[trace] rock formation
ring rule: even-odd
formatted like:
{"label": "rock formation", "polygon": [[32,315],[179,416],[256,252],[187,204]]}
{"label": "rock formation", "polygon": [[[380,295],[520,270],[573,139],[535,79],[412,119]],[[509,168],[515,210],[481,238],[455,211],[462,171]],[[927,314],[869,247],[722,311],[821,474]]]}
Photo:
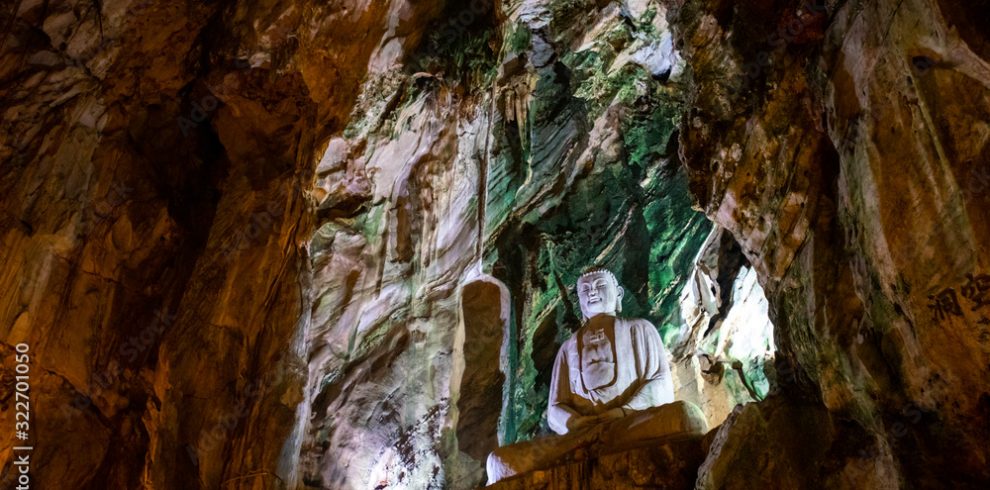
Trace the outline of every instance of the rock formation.
{"label": "rock formation", "polygon": [[[674,449],[641,447],[594,468],[578,465],[543,475],[551,485],[590,471],[588,486],[621,467],[625,484],[709,488],[981,488],[990,482],[990,257],[990,61],[987,0],[757,0],[440,0],[316,1],[16,0],[0,7],[0,464],[4,489],[16,478],[13,447],[30,443],[35,488],[263,489],[471,488],[484,480],[484,455],[494,447],[544,434],[549,369],[558,346],[579,325],[573,286],[581,269],[606,263],[627,287],[623,312],[655,323],[672,357],[677,397],[700,405],[714,430],[704,440],[683,443],[676,473],[656,475]],[[15,438],[16,346],[30,346],[31,437]]]}
{"label": "rock formation", "polygon": [[[988,273],[985,178],[990,172],[990,147],[985,129],[990,101],[987,53],[985,4],[924,1],[885,2],[759,3],[750,8],[726,8],[715,2],[685,2],[673,4],[670,18],[691,71],[693,93],[682,136],[681,155],[690,175],[692,192],[708,216],[734,234],[759,276],[768,298],[775,327],[778,395],[764,403],[747,405],[722,426],[697,481],[704,487],[763,486],[887,487],[970,487],[987,481],[990,396],[990,364],[984,289],[978,284]],[[769,461],[789,453],[795,464],[739,465],[739,461]]]}

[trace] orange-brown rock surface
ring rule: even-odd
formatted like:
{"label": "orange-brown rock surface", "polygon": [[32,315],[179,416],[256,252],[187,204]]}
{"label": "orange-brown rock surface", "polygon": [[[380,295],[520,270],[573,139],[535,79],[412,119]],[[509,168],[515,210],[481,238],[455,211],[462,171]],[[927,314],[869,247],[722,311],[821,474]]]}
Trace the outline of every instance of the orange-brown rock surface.
{"label": "orange-brown rock surface", "polygon": [[[798,428],[777,412],[794,409],[818,420],[807,424],[827,428],[817,437],[810,428],[803,441],[827,448],[812,457],[818,482],[827,487],[975,487],[989,479],[990,345],[985,292],[988,277],[987,177],[990,173],[990,89],[985,33],[976,34],[988,16],[977,1],[963,6],[950,2],[759,2],[747,7],[688,1],[675,3],[671,18],[693,79],[694,95],[682,138],[681,153],[691,175],[692,189],[708,216],[732,232],[759,273],[770,303],[777,341],[780,401],[752,406],[720,429],[726,443],[714,445],[698,481],[703,487],[760,487],[760,482],[787,482],[766,476],[772,467],[741,463],[776,459],[772,441],[789,439]],[[755,436],[751,420],[762,420],[766,449],[739,442]]]}

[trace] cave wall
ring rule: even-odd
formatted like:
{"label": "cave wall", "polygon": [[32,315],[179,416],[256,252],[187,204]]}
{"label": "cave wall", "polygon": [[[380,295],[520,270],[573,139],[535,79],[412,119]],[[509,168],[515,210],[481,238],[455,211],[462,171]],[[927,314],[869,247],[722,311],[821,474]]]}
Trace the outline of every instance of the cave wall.
{"label": "cave wall", "polygon": [[15,476],[12,445],[33,444],[33,483],[40,488],[297,488],[302,420],[306,420],[307,332],[310,323],[312,267],[309,244],[316,226],[314,173],[328,135],[343,131],[366,67],[395,63],[395,47],[417,43],[421,32],[408,29],[438,14],[438,6],[400,2],[191,2],[106,0],[101,2],[23,1],[4,3],[0,79],[4,131],[0,140],[0,255],[2,262],[0,316],[4,370],[2,423],[13,427],[13,345],[26,341],[32,356],[32,429],[29,441],[16,441],[12,432],[3,431],[0,453],[5,488]]}
{"label": "cave wall", "polygon": [[[640,1],[633,17],[613,2],[339,2],[275,1],[161,2],[155,0],[72,2],[27,0],[4,7],[2,61],[4,128],[2,144],[3,332],[6,353],[22,341],[31,345],[38,407],[34,435],[39,487],[104,488],[330,487],[400,484],[465,486],[481,480],[482,455],[502,438],[527,438],[539,433],[547,363],[576,316],[573,304],[559,303],[579,269],[599,260],[615,267],[631,290],[628,310],[664,325],[676,322],[677,292],[709,225],[690,205],[683,175],[671,158],[678,105],[665,86],[673,61],[666,18]],[[461,286],[486,275],[507,293],[497,307],[463,295]],[[3,421],[13,420],[10,370],[5,368]],[[474,307],[501,315],[483,326],[465,320]],[[13,438],[3,434],[3,475],[10,477]],[[628,236],[650,243],[648,250],[609,240]],[[577,14],[595,22],[573,27]],[[77,456],[58,450],[85,447]]]}
{"label": "cave wall", "polygon": [[671,352],[671,365],[676,399],[688,401],[700,406],[710,428],[720,426],[737,405],[763,400],[771,393],[776,353],[773,324],[769,318],[769,303],[759,282],[756,270],[748,264],[738,244],[729,232],[716,225],[699,251],[680,298],[681,325],[664,343]]}
{"label": "cave wall", "polygon": [[[680,146],[695,197],[710,218],[733,233],[766,289],[778,346],[777,391],[767,402],[747,406],[724,425],[699,477],[699,486],[742,488],[782,482],[833,487],[978,486],[987,481],[989,356],[985,302],[987,263],[987,176],[990,172],[987,120],[989,100],[985,32],[974,27],[988,25],[985,3],[905,2],[757,2],[744,6],[727,2],[668,2],[682,55],[687,61],[694,91]],[[817,446],[795,459],[816,464],[789,470],[788,464],[737,464],[745,461],[772,461],[796,444]]]}

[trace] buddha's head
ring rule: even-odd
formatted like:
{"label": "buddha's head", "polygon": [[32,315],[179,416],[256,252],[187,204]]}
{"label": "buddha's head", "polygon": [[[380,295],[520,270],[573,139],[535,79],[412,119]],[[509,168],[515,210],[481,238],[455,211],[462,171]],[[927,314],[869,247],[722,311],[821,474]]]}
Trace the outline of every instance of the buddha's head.
{"label": "buddha's head", "polygon": [[615,277],[609,270],[599,267],[595,267],[582,274],[578,279],[576,287],[583,319],[587,320],[599,314],[606,314],[614,316],[621,311],[621,302],[624,290],[618,283]]}

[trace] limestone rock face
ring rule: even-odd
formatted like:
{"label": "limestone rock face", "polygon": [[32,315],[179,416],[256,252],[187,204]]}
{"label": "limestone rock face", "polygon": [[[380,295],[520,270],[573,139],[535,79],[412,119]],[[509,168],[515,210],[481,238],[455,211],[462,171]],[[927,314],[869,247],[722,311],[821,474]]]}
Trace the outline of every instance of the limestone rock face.
{"label": "limestone rock face", "polygon": [[766,374],[772,375],[776,347],[773,338],[773,325],[768,316],[768,302],[759,283],[756,271],[747,264],[737,243],[725,229],[715,227],[698,254],[694,267],[681,294],[680,313],[684,321],[678,332],[668,343],[676,362],[672,366],[678,399],[690,401],[702,407],[709,426],[714,427],[722,423],[736,405],[764,399],[772,388]]}
{"label": "limestone rock face", "polygon": [[[327,136],[342,131],[367,67],[391,63],[404,46],[417,44],[424,25],[440,11],[432,2],[179,2],[152,0],[105,0],[100,2],[22,1],[5,3],[0,58],[0,163],[0,350],[4,363],[0,449],[3,488],[12,487],[12,445],[33,444],[33,483],[39,488],[298,488],[299,444],[307,416],[308,332],[311,323],[313,263],[309,249],[316,219],[312,182]],[[13,347],[22,341],[31,347],[31,439],[14,440]]]}
{"label": "limestone rock face", "polygon": [[[15,444],[32,444],[36,488],[262,489],[471,488],[481,482],[487,450],[545,433],[544,410],[553,354],[579,322],[571,288],[580,271],[598,262],[609,266],[627,289],[624,312],[656,323],[672,357],[680,397],[699,404],[716,430],[709,439],[642,448],[528,477],[527,482],[653,487],[984,487],[990,480],[990,323],[988,312],[990,219],[990,50],[986,1],[467,0],[48,1],[20,0],[0,7],[0,359],[0,483],[11,483]],[[32,420],[29,440],[14,439],[14,351],[21,342],[30,345]]]}
{"label": "limestone rock face", "polygon": [[[31,441],[46,471],[35,474],[38,487],[175,488],[360,488],[380,486],[466,487],[482,480],[480,460],[500,442],[539,434],[549,360],[576,319],[566,292],[580,269],[599,260],[616,266],[631,289],[629,310],[677,326],[676,294],[710,225],[693,209],[673,152],[678,102],[665,82],[683,70],[663,14],[656,3],[570,2],[277,1],[181,3],[154,0],[107,0],[89,3],[22,1],[5,8],[0,71],[3,98],[0,330],[6,368],[18,342],[32,346],[36,411]],[[13,421],[10,369],[4,375],[2,422]],[[1,449],[5,478],[10,476],[13,436],[4,430]]]}
{"label": "limestone rock face", "polygon": [[[903,2],[757,2],[747,6],[705,1],[672,1],[670,20],[688,67],[694,93],[681,135],[681,154],[689,171],[692,191],[709,217],[735,235],[767,293],[778,348],[776,390],[789,402],[812,403],[810,413],[828,430],[808,433],[804,443],[827,447],[819,466],[806,468],[839,486],[978,486],[989,480],[990,347],[984,281],[988,278],[987,178],[990,173],[990,97],[985,29],[976,35],[975,25],[987,25],[983,4],[908,0]],[[713,446],[699,484],[705,488],[780,482],[752,460],[773,461],[781,454],[771,446],[731,444]],[[723,428],[728,441],[750,438],[756,419],[769,439],[785,440],[789,422],[769,405],[759,404],[746,410]]]}

